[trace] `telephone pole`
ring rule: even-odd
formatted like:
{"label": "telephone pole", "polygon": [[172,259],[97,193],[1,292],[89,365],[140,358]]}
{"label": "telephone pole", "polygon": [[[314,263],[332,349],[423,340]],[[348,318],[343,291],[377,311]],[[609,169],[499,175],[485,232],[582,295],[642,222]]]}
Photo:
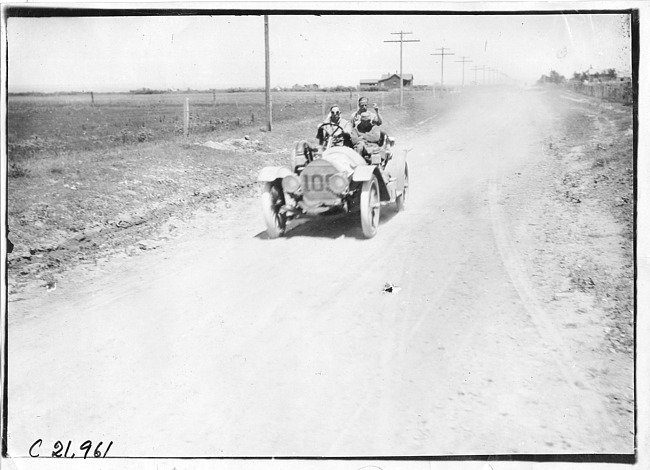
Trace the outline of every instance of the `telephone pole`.
{"label": "telephone pole", "polygon": [[390,34],[401,36],[399,40],[385,40],[384,42],[400,42],[400,107],[403,106],[403,70],[402,66],[403,62],[403,42],[420,42],[420,40],[410,40],[402,38],[404,35],[413,34],[412,32],[407,32],[402,31],[396,32]]}
{"label": "telephone pole", "polygon": [[474,85],[476,86],[478,84],[477,81],[477,71],[481,68],[477,66],[473,66],[471,70],[473,70],[475,73]]}
{"label": "telephone pole", "polygon": [[493,84],[493,80],[494,74],[493,75],[494,70],[492,67],[488,67],[487,69],[488,73],[488,84],[492,85]]}
{"label": "telephone pole", "polygon": [[438,53],[433,53],[429,55],[440,55],[441,57],[441,94],[444,87],[444,59],[445,55],[456,55],[453,53],[445,53],[446,48],[448,50],[450,49],[448,48],[442,47],[444,48],[438,48],[435,50],[439,50],[442,52]]}
{"label": "telephone pole", "polygon": [[468,62],[473,62],[470,60],[465,60],[469,58],[465,56],[463,56],[462,55],[461,60],[454,62],[460,62],[463,64],[462,81],[462,87],[464,87],[464,79],[465,63]]}
{"label": "telephone pole", "polygon": [[479,68],[480,69],[482,70],[483,78],[483,85],[485,85],[485,72],[487,67],[484,65]]}
{"label": "telephone pole", "polygon": [[265,46],[265,101],[267,121],[267,131],[272,131],[272,105],[271,100],[270,77],[270,62],[269,39],[269,32],[268,15],[264,15],[264,24]]}

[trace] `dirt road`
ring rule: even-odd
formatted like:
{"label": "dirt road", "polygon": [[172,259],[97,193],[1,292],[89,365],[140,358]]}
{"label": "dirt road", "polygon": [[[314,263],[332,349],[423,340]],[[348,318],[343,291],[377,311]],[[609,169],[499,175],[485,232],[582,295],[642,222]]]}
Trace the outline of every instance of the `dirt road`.
{"label": "dirt road", "polygon": [[[112,442],[110,456],[409,456],[493,454],[631,453],[633,449],[633,364],[631,357],[603,348],[603,313],[589,293],[571,291],[555,263],[561,255],[548,237],[548,226],[564,222],[545,198],[559,171],[549,151],[549,141],[562,123],[558,101],[548,102],[542,94],[520,90],[452,98],[457,102],[444,119],[434,113],[397,140],[402,148],[409,147],[411,186],[405,213],[384,206],[378,236],[364,241],[356,218],[324,218],[293,223],[285,239],[267,240],[258,200],[242,200],[218,213],[201,213],[181,237],[136,258],[116,259],[61,282],[57,290],[9,304],[9,454],[26,456],[37,438],[41,455],[50,454],[57,439],[77,447],[86,440]],[[603,214],[596,227],[615,230],[617,224]],[[622,249],[613,246],[608,262],[618,266]],[[387,281],[400,287],[390,294],[382,291]]]}

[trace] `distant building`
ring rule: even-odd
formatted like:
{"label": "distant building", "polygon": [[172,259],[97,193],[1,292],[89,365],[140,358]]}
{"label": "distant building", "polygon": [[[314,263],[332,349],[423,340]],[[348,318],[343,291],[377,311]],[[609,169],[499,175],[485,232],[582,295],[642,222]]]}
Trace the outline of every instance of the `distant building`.
{"label": "distant building", "polygon": [[[400,79],[399,74],[395,73],[396,74],[385,74],[379,79],[364,79],[360,80],[359,89],[365,91],[385,90],[400,87]],[[413,74],[404,74],[403,85],[406,87],[413,87]]]}
{"label": "distant building", "polygon": [[[390,74],[382,75],[381,79],[378,82],[379,88],[400,88],[400,78],[399,74],[395,73],[396,74]],[[411,87],[413,84],[413,74],[403,74],[403,87]]]}
{"label": "distant building", "polygon": [[373,91],[378,89],[378,80],[376,79],[362,79],[359,86],[360,90],[365,91]]}

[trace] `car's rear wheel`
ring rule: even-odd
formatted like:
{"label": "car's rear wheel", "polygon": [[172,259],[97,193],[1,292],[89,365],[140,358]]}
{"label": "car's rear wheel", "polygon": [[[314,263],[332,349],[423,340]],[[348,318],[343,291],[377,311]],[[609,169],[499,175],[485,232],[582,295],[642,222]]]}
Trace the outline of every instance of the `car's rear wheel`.
{"label": "car's rear wheel", "polygon": [[408,168],[409,167],[405,166],[404,171],[404,185],[403,190],[401,195],[396,198],[396,203],[397,211],[404,211],[406,208],[406,203],[408,191],[409,181],[408,172]]}
{"label": "car's rear wheel", "polygon": [[363,234],[366,238],[371,238],[376,235],[380,216],[380,205],[379,188],[377,180],[374,175],[371,180],[363,182],[360,198],[360,205],[361,223]]}
{"label": "car's rear wheel", "polygon": [[286,215],[280,211],[281,208],[284,203],[284,196],[280,185],[276,182],[265,182],[262,194],[262,206],[263,214],[266,225],[269,238],[274,239],[284,234],[286,229]]}

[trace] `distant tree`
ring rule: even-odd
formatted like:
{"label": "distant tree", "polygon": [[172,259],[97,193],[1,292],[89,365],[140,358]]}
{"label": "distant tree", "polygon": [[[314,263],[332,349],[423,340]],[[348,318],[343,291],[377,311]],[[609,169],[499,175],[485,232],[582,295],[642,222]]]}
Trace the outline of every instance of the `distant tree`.
{"label": "distant tree", "polygon": [[613,67],[600,72],[589,73],[589,71],[578,72],[574,72],[572,79],[574,80],[587,81],[606,81],[615,80],[618,76],[616,71]]}
{"label": "distant tree", "polygon": [[617,78],[617,73],[615,69],[613,68],[609,68],[611,69],[607,69],[603,74],[603,77],[613,80]]}
{"label": "distant tree", "polygon": [[551,70],[549,80],[550,78],[551,83],[553,83],[557,84],[562,83],[566,80],[564,76],[560,75],[557,71]]}
{"label": "distant tree", "polygon": [[539,84],[549,83],[560,84],[566,81],[565,77],[561,75],[557,72],[553,70],[551,70],[549,76],[545,75],[545,74],[541,76],[539,80],[536,82]]}

